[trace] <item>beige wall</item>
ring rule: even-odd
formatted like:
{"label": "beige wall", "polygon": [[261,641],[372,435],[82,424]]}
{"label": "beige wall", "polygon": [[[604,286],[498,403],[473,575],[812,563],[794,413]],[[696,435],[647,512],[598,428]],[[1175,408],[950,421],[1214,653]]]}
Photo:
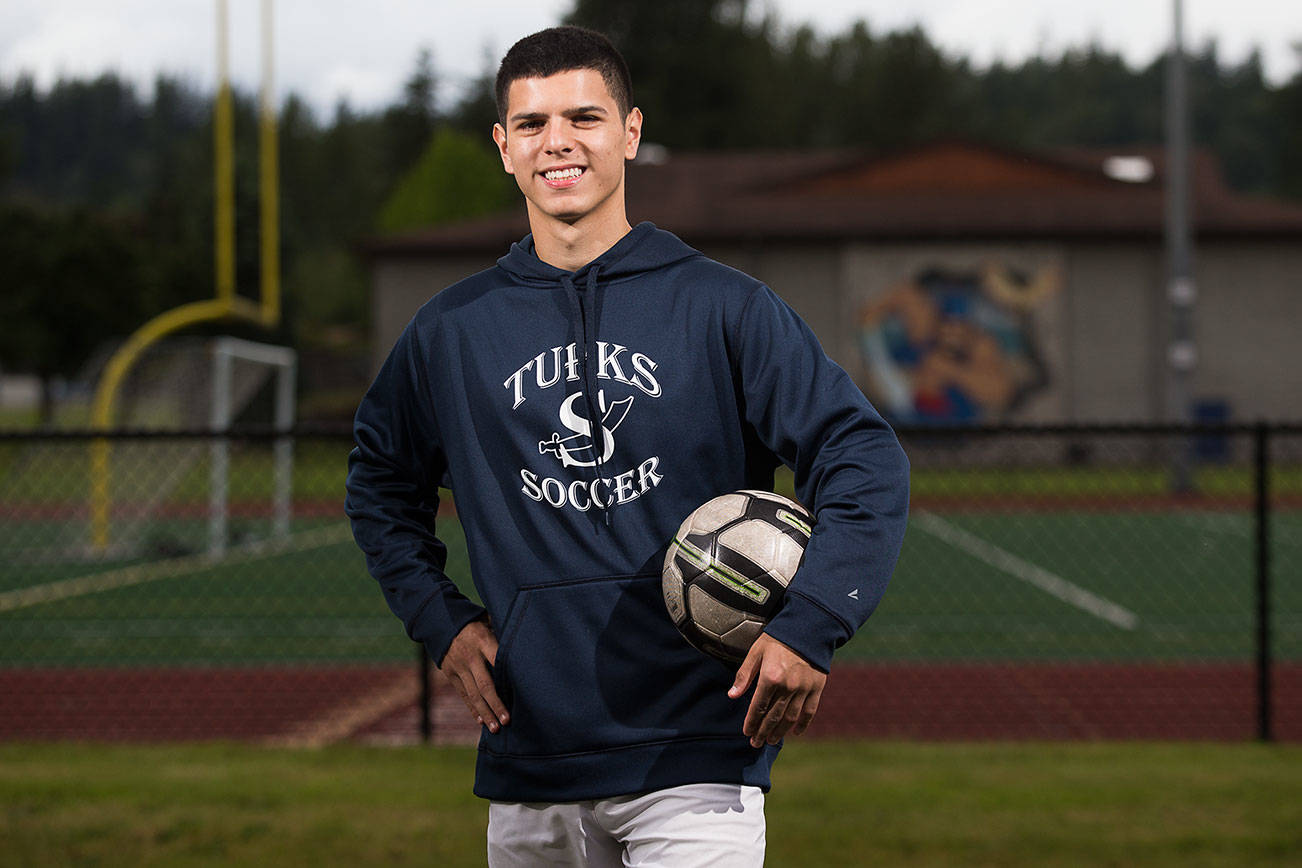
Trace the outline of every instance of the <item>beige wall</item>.
{"label": "beige wall", "polygon": [[1066,341],[1063,349],[1069,375],[1064,379],[1064,420],[1086,422],[1151,422],[1161,417],[1161,381],[1155,374],[1164,356],[1159,332],[1162,267],[1161,249],[1150,244],[1094,244],[1071,247],[1067,257]]}
{"label": "beige wall", "polygon": [[[828,351],[862,386],[869,381],[858,343],[858,316],[863,304],[930,266],[969,271],[992,259],[1030,273],[1053,267],[1062,275],[1058,290],[1035,307],[1031,319],[1048,370],[1049,384],[1016,415],[1016,421],[1143,422],[1159,419],[1165,374],[1165,300],[1161,287],[1164,260],[1159,242],[1059,243],[783,245],[708,247],[704,252],[769,284],[809,322]],[[1302,249],[1286,243],[1220,242],[1198,247],[1195,277],[1199,292],[1193,323],[1200,357],[1190,388],[1191,397],[1227,400],[1237,420],[1302,418]],[[493,263],[495,256],[434,261],[411,258],[376,261],[373,268],[376,367],[418,307],[438,290]]]}
{"label": "beige wall", "polygon": [[1238,420],[1302,418],[1302,245],[1232,242],[1196,250],[1195,272],[1198,291],[1193,328],[1200,353],[1194,377],[1194,396],[1227,398]]}
{"label": "beige wall", "polygon": [[702,251],[712,258],[745,272],[764,282],[788,303],[810,326],[824,344],[826,351],[835,358],[842,338],[840,325],[844,278],[841,259],[826,245],[759,245],[749,248],[709,248]]}
{"label": "beige wall", "polygon": [[375,259],[372,264],[372,371],[377,371],[404,328],[420,307],[436,293],[458,281],[494,265],[496,256],[454,257],[438,260],[412,257]]}

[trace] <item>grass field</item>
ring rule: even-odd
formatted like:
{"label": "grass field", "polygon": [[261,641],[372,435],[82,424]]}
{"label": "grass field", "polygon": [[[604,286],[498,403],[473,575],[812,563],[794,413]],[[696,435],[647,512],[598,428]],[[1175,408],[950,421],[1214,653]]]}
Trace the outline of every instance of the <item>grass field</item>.
{"label": "grass field", "polygon": [[[1302,748],[1247,745],[1094,744],[938,745],[904,743],[792,742],[779,759],[768,804],[768,865],[804,867],[861,865],[954,866],[1295,866],[1302,857]],[[0,744],[0,866],[200,866],[401,865],[483,866],[486,805],[470,793],[474,752],[469,749],[385,749],[344,746],[314,752],[221,745],[128,747]]]}

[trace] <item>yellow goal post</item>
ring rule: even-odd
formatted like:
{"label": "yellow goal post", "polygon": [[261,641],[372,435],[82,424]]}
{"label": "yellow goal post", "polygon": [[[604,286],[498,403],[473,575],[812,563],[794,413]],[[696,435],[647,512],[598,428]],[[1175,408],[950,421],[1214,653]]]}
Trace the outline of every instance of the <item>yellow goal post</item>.
{"label": "yellow goal post", "polygon": [[[216,297],[186,304],[157,316],[137,329],[112,355],[99,381],[92,406],[92,427],[106,431],[113,425],[119,388],[133,365],[150,346],[167,336],[198,323],[231,320],[251,322],[272,330],[280,321],[278,170],[276,116],[272,86],[273,62],[273,0],[262,0],[262,71],[259,102],[260,274],[261,287],[259,304],[241,297],[235,293],[234,168],[233,108],[229,73],[227,0],[216,0],[218,89],[214,109],[215,259]],[[110,542],[110,442],[105,438],[96,438],[91,444],[91,540],[95,550],[104,551]]]}

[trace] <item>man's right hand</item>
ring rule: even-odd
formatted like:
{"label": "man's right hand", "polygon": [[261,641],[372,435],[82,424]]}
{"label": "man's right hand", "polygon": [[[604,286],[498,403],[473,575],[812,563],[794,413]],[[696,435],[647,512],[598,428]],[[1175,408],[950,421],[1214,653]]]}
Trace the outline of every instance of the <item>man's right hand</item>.
{"label": "man's right hand", "polygon": [[478,722],[494,733],[509,722],[509,714],[496,692],[492,679],[491,668],[495,663],[498,647],[498,642],[485,618],[468,623],[453,640],[439,670],[448,678]]}

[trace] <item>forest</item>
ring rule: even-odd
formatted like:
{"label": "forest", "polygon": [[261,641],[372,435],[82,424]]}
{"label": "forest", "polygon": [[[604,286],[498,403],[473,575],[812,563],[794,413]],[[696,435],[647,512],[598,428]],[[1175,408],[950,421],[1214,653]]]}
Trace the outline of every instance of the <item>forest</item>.
{"label": "forest", "polygon": [[[674,150],[854,147],[869,153],[941,139],[962,139],[1034,150],[1068,146],[1135,146],[1161,143],[1165,57],[1136,68],[1101,44],[984,68],[940,50],[921,29],[879,33],[865,20],[830,36],[755,13],[748,0],[577,0],[564,20],[607,32],[626,55],[635,85],[635,100],[647,118],[645,138]],[[26,75],[0,81],[0,252],[4,290],[0,295],[0,368],[38,375],[46,382],[78,376],[98,346],[124,337],[153,314],[213,294],[213,95],[176,78],[158,77],[147,94],[114,73],[91,79],[63,79],[43,91]],[[496,116],[487,67],[456,99],[440,100],[435,55],[427,48],[416,57],[401,91],[387,107],[360,112],[341,100],[325,118],[294,94],[278,106],[283,280],[286,316],[280,334],[260,337],[342,353],[365,352],[368,310],[364,247],[368,238],[510,208],[517,198],[487,135]],[[1244,192],[1302,199],[1302,71],[1280,85],[1266,80],[1257,54],[1235,65],[1221,61],[1215,42],[1194,47],[1187,59],[1194,145],[1214,152],[1230,185]],[[237,285],[255,295],[258,279],[256,94],[236,92]]]}

